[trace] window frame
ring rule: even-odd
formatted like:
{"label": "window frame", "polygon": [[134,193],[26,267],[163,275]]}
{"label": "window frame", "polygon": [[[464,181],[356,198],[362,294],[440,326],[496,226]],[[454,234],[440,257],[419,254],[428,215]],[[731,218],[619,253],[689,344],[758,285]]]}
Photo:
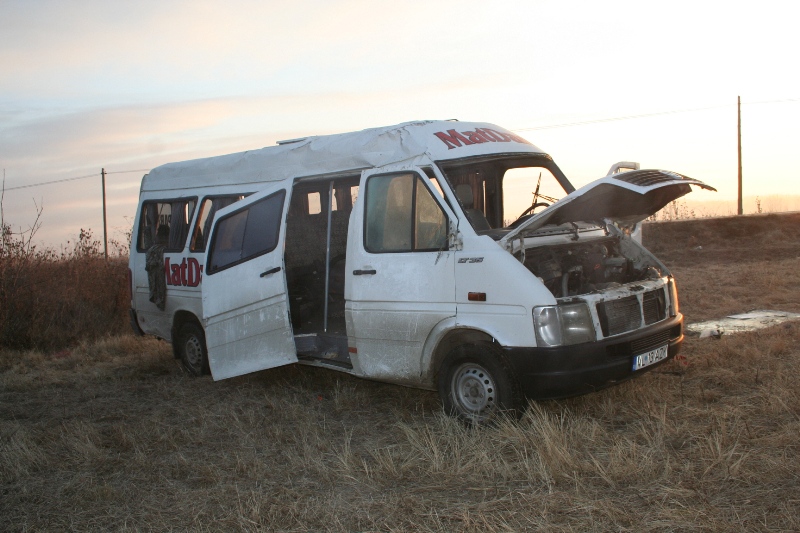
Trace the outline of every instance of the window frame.
{"label": "window frame", "polygon": [[[565,196],[577,190],[549,155],[542,153],[496,153],[443,161],[436,161],[435,164],[454,196],[460,212],[466,217],[463,206],[455,193],[454,176],[471,167],[478,171],[484,166],[494,167],[495,170],[503,169],[499,176],[494,176],[498,180],[495,185],[494,202],[489,205],[484,197],[484,208],[480,209],[493,227],[492,231],[509,229],[503,225],[505,216],[504,210],[503,185],[502,181],[505,174],[510,168],[538,167],[547,169],[563,189]],[[482,180],[485,188],[486,179]],[[486,234],[485,230],[478,234]]]}
{"label": "window frame", "polygon": [[[285,219],[287,189],[281,189],[237,209],[221,217],[213,224],[211,237],[206,247],[206,260],[205,275],[212,275],[257,258],[272,252],[279,246],[281,240],[280,235]],[[246,256],[220,267],[214,268],[213,263],[213,256],[214,248],[219,233],[218,229],[221,223],[245,211],[262,202],[265,202],[279,195],[281,196],[280,209],[275,230],[275,235],[274,244],[269,248],[261,250],[257,253]],[[247,230],[246,224],[242,240],[244,240]]]}
{"label": "window frame", "polygon": [[[362,247],[367,253],[376,254],[416,253],[425,252],[437,252],[449,250],[449,239],[447,235],[450,225],[450,218],[438,199],[438,195],[425,182],[425,176],[416,170],[407,170],[368,175],[365,182],[364,201],[362,227]],[[369,217],[369,206],[370,184],[375,177],[404,176],[409,174],[413,176],[411,202],[411,236],[410,249],[400,250],[373,250],[368,246],[367,237],[367,228]],[[418,183],[423,186],[442,215],[445,227],[445,237],[443,246],[439,248],[416,248],[417,224],[417,199]]]}
{"label": "window frame", "polygon": [[[194,205],[191,211],[188,215],[187,226],[188,230],[181,247],[177,248],[170,248],[168,245],[164,247],[164,252],[180,252],[186,249],[189,240],[193,232],[193,224],[198,205],[198,196],[186,196],[179,197],[156,199],[148,199],[141,202],[139,209],[139,215],[138,226],[136,229],[135,248],[137,252],[142,253],[147,252],[148,248],[140,246],[143,237],[142,233],[146,219],[146,207],[151,204],[171,204],[177,202],[184,202],[188,204],[193,201]],[[170,231],[172,231],[172,225],[170,222]],[[156,240],[154,237],[154,245]]]}
{"label": "window frame", "polygon": [[[203,247],[193,248],[193,242],[195,237],[195,233],[198,228],[199,219],[202,214],[202,205],[208,200],[212,201],[216,199],[225,198],[231,198],[237,196],[243,197],[228,205],[232,205],[247,198],[253,192],[246,192],[238,193],[222,193],[203,196],[201,200],[196,203],[196,216],[191,225],[191,229],[189,237],[189,253],[202,254],[207,250],[209,243],[207,237]],[[212,223],[209,228],[209,233],[213,228],[213,216],[224,207],[218,209],[210,215]]]}

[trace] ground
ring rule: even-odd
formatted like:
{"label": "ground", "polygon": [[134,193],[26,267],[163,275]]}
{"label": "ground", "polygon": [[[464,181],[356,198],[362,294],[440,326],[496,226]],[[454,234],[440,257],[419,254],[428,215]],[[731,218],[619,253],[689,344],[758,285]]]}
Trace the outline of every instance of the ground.
{"label": "ground", "polygon": [[[0,530],[108,530],[419,531],[800,531],[800,323],[719,339],[687,338],[681,358],[622,385],[580,398],[532,404],[520,420],[507,420],[492,428],[471,429],[443,415],[435,393],[370,382],[322,369],[293,365],[220,382],[187,376],[164,342],[125,335],[53,353],[0,350]],[[683,311],[693,322],[760,307],[800,312],[800,215],[766,216],[650,224],[644,228],[644,243],[675,272]]]}

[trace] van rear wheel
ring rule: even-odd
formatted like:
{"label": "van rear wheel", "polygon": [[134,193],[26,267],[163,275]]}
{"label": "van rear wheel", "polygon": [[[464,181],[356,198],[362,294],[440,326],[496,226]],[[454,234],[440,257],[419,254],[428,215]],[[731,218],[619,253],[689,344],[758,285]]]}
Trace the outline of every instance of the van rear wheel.
{"label": "van rear wheel", "polygon": [[446,412],[476,426],[494,422],[504,413],[513,417],[517,416],[520,403],[518,392],[509,370],[497,348],[489,343],[476,343],[456,347],[446,356],[438,376],[438,391]]}
{"label": "van rear wheel", "polygon": [[201,376],[209,373],[208,359],[204,333],[200,326],[189,321],[180,328],[177,340],[178,348],[182,363],[189,373],[195,376]]}

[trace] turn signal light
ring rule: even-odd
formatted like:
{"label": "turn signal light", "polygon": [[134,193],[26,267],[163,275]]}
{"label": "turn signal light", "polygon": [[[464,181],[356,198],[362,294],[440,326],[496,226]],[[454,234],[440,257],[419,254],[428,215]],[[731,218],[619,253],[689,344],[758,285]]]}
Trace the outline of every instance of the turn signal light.
{"label": "turn signal light", "polygon": [[486,300],[486,293],[480,292],[469,292],[468,295],[468,300],[470,301],[474,301],[485,302]]}

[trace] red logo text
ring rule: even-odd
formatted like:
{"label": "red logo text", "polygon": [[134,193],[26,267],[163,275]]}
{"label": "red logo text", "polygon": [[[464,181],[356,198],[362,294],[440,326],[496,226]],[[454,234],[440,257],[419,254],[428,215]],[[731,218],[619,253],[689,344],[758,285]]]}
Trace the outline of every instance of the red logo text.
{"label": "red logo text", "polygon": [[165,275],[167,285],[180,286],[196,287],[200,284],[203,270],[203,266],[194,258],[183,258],[180,264],[171,264],[169,256],[165,260]]}
{"label": "red logo text", "polygon": [[531,144],[526,140],[514,134],[508,133],[504,133],[488,128],[477,128],[473,131],[465,131],[459,132],[454,129],[449,130],[446,132],[437,132],[433,134],[440,139],[450,149],[456,148],[465,145],[479,144],[489,142],[513,142],[527,144]]}

